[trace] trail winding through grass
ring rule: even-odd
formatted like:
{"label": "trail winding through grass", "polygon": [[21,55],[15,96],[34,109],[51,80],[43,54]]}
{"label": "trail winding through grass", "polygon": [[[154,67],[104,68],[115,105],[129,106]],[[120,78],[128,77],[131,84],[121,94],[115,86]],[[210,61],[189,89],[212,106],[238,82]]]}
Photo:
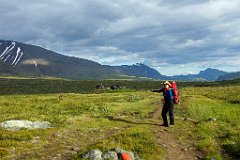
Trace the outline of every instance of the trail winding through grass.
{"label": "trail winding through grass", "polygon": [[[188,160],[199,159],[202,157],[202,153],[196,150],[196,149],[193,142],[189,139],[183,141],[185,142],[180,142],[178,139],[180,135],[181,134],[189,129],[187,128],[180,128],[180,126],[176,126],[180,123],[186,123],[179,120],[177,120],[175,127],[169,128],[161,126],[157,127],[154,128],[154,131],[158,139],[159,139],[158,144],[164,148],[165,148],[165,152],[164,159],[167,160]],[[161,114],[161,108],[160,108],[156,110],[152,116],[152,119],[157,120],[159,123],[160,124],[162,120],[160,120]]]}

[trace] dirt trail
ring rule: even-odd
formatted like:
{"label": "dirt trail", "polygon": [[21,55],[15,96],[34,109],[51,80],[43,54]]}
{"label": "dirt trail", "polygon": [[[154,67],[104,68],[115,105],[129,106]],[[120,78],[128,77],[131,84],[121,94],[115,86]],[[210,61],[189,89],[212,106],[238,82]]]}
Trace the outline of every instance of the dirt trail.
{"label": "dirt trail", "polygon": [[[195,149],[194,144],[190,139],[183,143],[178,142],[177,138],[180,133],[181,131],[182,133],[182,129],[177,128],[176,124],[174,127],[166,127],[160,126],[153,131],[155,132],[157,137],[159,140],[158,144],[164,148],[165,148],[165,152],[166,154],[164,157],[165,160],[190,160],[201,159],[202,155],[203,154]],[[161,116],[161,108],[157,109],[152,116],[152,119],[156,121],[160,124],[162,123]]]}

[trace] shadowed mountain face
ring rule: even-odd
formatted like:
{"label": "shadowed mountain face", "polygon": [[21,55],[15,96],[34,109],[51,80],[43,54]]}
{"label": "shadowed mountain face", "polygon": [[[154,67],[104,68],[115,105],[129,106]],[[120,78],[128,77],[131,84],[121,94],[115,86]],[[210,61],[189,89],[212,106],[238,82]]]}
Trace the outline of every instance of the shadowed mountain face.
{"label": "shadowed mountain face", "polygon": [[215,69],[207,68],[206,70],[202,71],[198,74],[198,76],[211,81],[217,80],[218,77],[223,75],[227,73],[227,72],[222,71]]}
{"label": "shadowed mountain face", "polygon": [[[27,76],[48,76],[65,78],[76,79],[96,79],[104,77],[110,77],[119,74],[114,71],[93,61],[72,57],[65,56],[43,48],[37,46],[20,43],[16,42],[8,41],[4,41],[0,40],[0,58],[1,62],[5,64],[5,67],[12,71],[13,67],[15,71],[18,75]],[[10,72],[5,69],[0,73],[6,72]],[[12,75],[12,72],[8,73]]]}
{"label": "shadowed mountain face", "polygon": [[171,79],[178,80],[195,81],[197,80],[202,81],[213,81],[217,80],[218,77],[227,73],[228,72],[224,72],[216,69],[207,68],[206,70],[202,71],[201,71],[197,74],[182,75],[170,76],[169,78]]}
{"label": "shadowed mountain face", "polygon": [[145,77],[158,79],[162,78],[159,72],[147,66],[142,64],[138,64],[130,66],[110,66],[102,65],[96,62],[84,59],[74,57],[70,57],[62,55],[46,49],[36,46],[12,41],[8,41],[0,40],[0,57],[1,67],[0,74],[18,75],[25,76],[47,76],[64,78],[75,79],[92,79],[113,78],[117,78],[123,76],[123,75],[128,76]]}
{"label": "shadowed mountain face", "polygon": [[166,76],[161,75],[158,71],[145,65],[141,63],[137,63],[137,64],[130,65],[126,65],[118,66],[113,67],[115,70],[122,74],[130,76],[142,77],[146,77],[156,79],[166,79]]}
{"label": "shadowed mountain face", "polygon": [[0,75],[28,76],[46,76],[63,78],[72,79],[100,79],[119,78],[131,76],[138,77],[143,77],[155,79],[168,80],[175,80],[196,81],[203,80],[212,81],[217,80],[218,77],[227,73],[225,72],[214,69],[209,68],[203,71],[198,74],[167,76],[161,75],[158,71],[143,64],[139,63],[132,65],[112,66],[102,65],[96,62],[89,60],[73,57],[65,56],[49,50],[36,46],[12,41],[0,40]]}
{"label": "shadowed mountain face", "polygon": [[221,81],[222,80],[229,80],[240,79],[240,72],[235,72],[231,73],[228,73],[221,76],[219,76],[217,80]]}

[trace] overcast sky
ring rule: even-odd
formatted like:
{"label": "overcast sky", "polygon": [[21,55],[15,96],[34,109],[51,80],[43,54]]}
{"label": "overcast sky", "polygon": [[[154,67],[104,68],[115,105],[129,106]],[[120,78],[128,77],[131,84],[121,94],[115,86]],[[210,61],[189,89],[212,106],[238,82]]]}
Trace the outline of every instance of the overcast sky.
{"label": "overcast sky", "polygon": [[92,60],[105,65],[118,65],[139,63],[143,63],[158,70],[162,74],[168,75],[196,73],[209,67],[227,71],[240,71],[240,0],[0,0],[0,39],[9,40],[13,40],[37,45],[57,52],[63,54]]}

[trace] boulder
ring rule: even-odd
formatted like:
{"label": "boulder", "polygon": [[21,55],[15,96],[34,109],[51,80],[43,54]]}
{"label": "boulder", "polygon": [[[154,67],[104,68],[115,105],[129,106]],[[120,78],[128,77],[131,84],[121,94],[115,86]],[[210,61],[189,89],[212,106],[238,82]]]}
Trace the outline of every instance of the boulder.
{"label": "boulder", "polygon": [[102,156],[103,160],[118,160],[118,157],[116,152],[112,151],[107,151],[103,153]]}
{"label": "boulder", "polygon": [[94,149],[92,150],[91,150],[84,155],[83,158],[87,159],[88,160],[103,160],[102,157],[102,152],[100,150]]}
{"label": "boulder", "polygon": [[26,120],[9,120],[4,122],[3,121],[0,125],[2,125],[0,126],[8,130],[12,130],[16,131],[22,129],[31,129],[29,130],[36,129],[43,129],[50,128],[50,123],[46,121],[36,121],[34,122]]}

